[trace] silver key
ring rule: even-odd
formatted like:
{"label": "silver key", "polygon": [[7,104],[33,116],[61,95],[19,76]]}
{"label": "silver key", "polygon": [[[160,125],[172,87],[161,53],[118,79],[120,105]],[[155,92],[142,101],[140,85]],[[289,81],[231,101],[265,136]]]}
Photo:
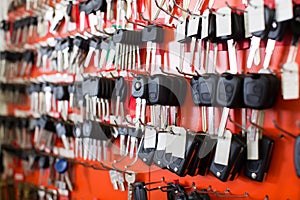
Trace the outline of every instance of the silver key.
{"label": "silver key", "polygon": [[129,172],[125,174],[125,179],[128,185],[127,184],[128,188],[128,200],[132,200],[132,196],[133,190],[132,185],[135,181],[136,180],[136,176],[135,172],[131,171],[129,171]]}

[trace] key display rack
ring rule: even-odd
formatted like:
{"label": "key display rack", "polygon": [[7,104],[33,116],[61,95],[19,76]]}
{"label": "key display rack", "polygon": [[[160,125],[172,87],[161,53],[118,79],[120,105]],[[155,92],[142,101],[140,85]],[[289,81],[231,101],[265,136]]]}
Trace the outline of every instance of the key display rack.
{"label": "key display rack", "polygon": [[0,178],[0,200],[25,199],[100,199],[132,199],[136,200],[173,199],[199,200],[206,199],[300,199],[300,167],[300,124],[298,50],[300,31],[300,1],[284,0],[182,0],[5,0],[0,2],[2,10],[0,14]]}

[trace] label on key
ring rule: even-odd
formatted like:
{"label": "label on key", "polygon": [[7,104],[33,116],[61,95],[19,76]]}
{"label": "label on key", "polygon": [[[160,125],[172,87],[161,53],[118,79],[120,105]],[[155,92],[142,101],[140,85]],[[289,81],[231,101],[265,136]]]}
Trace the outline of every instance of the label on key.
{"label": "label on key", "polygon": [[185,158],[186,142],[186,131],[185,129],[181,127],[177,127],[173,126],[171,130],[175,133],[173,134],[169,134],[170,138],[168,136],[166,151],[166,153],[172,153],[172,156],[184,159]]}
{"label": "label on key", "polygon": [[216,17],[216,35],[217,37],[231,35],[232,33],[231,16],[231,9],[228,7],[224,7],[217,10],[218,15],[217,13]]}
{"label": "label on key", "polygon": [[166,149],[167,139],[167,133],[163,132],[164,133],[159,133],[158,136],[158,141],[157,145],[156,150],[164,150]]}
{"label": "label on key", "polygon": [[292,0],[275,0],[276,6],[276,11],[275,16],[276,14],[276,21],[279,22],[285,21],[293,18],[293,4]]}
{"label": "label on key", "polygon": [[282,84],[282,92],[283,98],[284,100],[297,99],[299,98],[299,75],[298,70],[299,72],[298,65],[296,62],[291,62],[283,65]]}
{"label": "label on key", "polygon": [[249,26],[249,31],[252,32],[261,31],[265,29],[264,9],[264,1],[262,0],[252,0],[251,2],[251,6],[249,6],[246,8],[246,12],[247,10],[249,18],[248,16],[249,22],[248,20]]}
{"label": "label on key", "polygon": [[201,37],[202,38],[206,38],[208,36],[209,20],[209,11],[208,9],[204,11],[202,17],[203,15],[202,22]]}
{"label": "label on key", "polygon": [[155,148],[156,146],[156,130],[154,128],[146,127],[145,132],[144,144],[144,148]]}
{"label": "label on key", "polygon": [[229,157],[230,153],[230,149],[231,143],[232,134],[230,130],[226,130],[224,136],[224,138],[219,138],[217,143],[216,150],[215,158],[214,162],[217,164],[219,164],[227,166],[228,164]]}

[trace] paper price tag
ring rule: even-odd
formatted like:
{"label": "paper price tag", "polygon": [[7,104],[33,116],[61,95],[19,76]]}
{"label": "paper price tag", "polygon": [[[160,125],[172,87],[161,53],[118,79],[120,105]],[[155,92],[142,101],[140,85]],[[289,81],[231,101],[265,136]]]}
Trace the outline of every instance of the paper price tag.
{"label": "paper price tag", "polygon": [[167,143],[166,153],[172,153],[172,157],[173,156],[184,159],[185,155],[186,145],[186,131],[185,129],[181,127],[177,127],[173,126],[172,129],[175,134],[168,134],[171,136],[171,140],[168,139],[168,145]]}
{"label": "paper price tag", "polygon": [[158,141],[157,145],[156,150],[164,150],[166,149],[167,139],[167,133],[159,133],[158,136]]}
{"label": "paper price tag", "polygon": [[227,166],[228,164],[229,157],[230,153],[230,148],[231,144],[232,134],[230,130],[226,130],[224,136],[224,138],[219,138],[217,143],[215,157],[214,163],[219,164]]}
{"label": "paper price tag", "polygon": [[232,34],[232,30],[231,13],[231,9],[228,7],[224,7],[217,10],[216,19],[216,36],[218,37],[223,36],[230,35]]}
{"label": "paper price tag", "polygon": [[144,144],[144,148],[155,148],[156,146],[156,130],[153,128],[146,127],[145,132]]}
{"label": "paper price tag", "polygon": [[293,4],[292,0],[275,0],[276,6],[276,21],[279,22],[288,20],[293,18]]}
{"label": "paper price tag", "polygon": [[261,0],[252,0],[251,3],[252,4],[248,6],[246,10],[248,13],[248,20],[249,30],[252,34],[252,32],[261,31],[265,29],[264,9],[264,2]]}
{"label": "paper price tag", "polygon": [[209,17],[209,11],[208,9],[204,11],[202,17],[203,15],[202,20],[202,27],[201,34],[201,38],[206,38],[208,35]]}
{"label": "paper price tag", "polygon": [[283,99],[285,100],[298,99],[299,97],[299,73],[298,64],[295,62],[290,62],[283,65],[282,84],[282,91]]}

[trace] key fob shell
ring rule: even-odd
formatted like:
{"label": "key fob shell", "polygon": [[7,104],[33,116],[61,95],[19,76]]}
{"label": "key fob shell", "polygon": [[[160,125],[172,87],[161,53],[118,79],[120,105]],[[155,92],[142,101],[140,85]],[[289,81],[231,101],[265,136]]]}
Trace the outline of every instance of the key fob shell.
{"label": "key fob shell", "polygon": [[243,89],[244,93],[244,98],[243,96],[245,106],[249,108],[256,109],[267,109],[273,107],[277,99],[278,93],[280,86],[280,81],[275,75],[269,74],[248,74],[245,76]]}
{"label": "key fob shell", "polygon": [[150,42],[161,43],[164,41],[164,29],[162,27],[154,25],[152,25],[145,27],[142,31],[142,41],[145,42],[152,41]]}
{"label": "key fob shell", "polygon": [[173,156],[172,156],[170,164],[167,167],[169,170],[170,171],[182,177],[186,175],[188,171],[189,165],[196,155],[197,150],[199,145],[199,142],[195,136],[191,134],[188,134],[186,140],[187,138],[186,143],[185,158],[180,158]]}
{"label": "key fob shell", "polygon": [[[230,152],[228,163],[227,167],[223,165],[217,164],[213,161],[210,167],[210,172],[221,181],[225,182],[231,177],[229,176],[235,177],[241,169],[240,164],[241,163],[245,161],[247,151],[246,150],[246,143],[241,140],[237,134],[233,134],[231,143]],[[240,167],[238,168],[234,168],[237,163],[239,165],[235,167]]]}
{"label": "key fob shell", "polygon": [[163,105],[167,105],[169,100],[169,94],[170,90],[167,88],[169,80],[169,79],[166,78],[166,76],[160,75],[153,75],[155,76],[150,76],[148,80],[148,91],[149,103],[152,105],[158,104]]}
{"label": "key fob shell", "polygon": [[146,165],[151,166],[153,162],[154,152],[155,154],[155,148],[144,148],[144,140],[143,143],[141,145],[140,152],[139,150],[138,156]]}
{"label": "key fob shell", "polygon": [[209,74],[205,74],[199,77],[198,81],[199,83],[199,90],[200,102],[200,106],[216,106],[216,93],[218,82],[219,77],[215,74],[207,73]]}
{"label": "key fob shell", "polygon": [[217,91],[217,95],[216,100],[217,98],[217,103],[219,106],[231,108],[240,108],[244,106],[243,99],[243,83],[244,79],[242,75],[236,75],[228,73],[224,73],[219,77],[218,82]]}
{"label": "key fob shell", "polygon": [[288,21],[286,21],[278,22],[274,19],[271,26],[270,30],[268,34],[268,38],[271,39],[278,41],[282,41],[283,38],[287,29]]}
{"label": "key fob shell", "polygon": [[194,103],[194,104],[199,106],[201,105],[200,96],[199,89],[200,91],[199,84],[199,76],[193,76],[193,77],[190,82],[191,89],[192,95],[192,99]]}
{"label": "key fob shell", "polygon": [[263,181],[269,168],[271,160],[273,150],[274,142],[272,139],[265,136],[263,136],[259,141],[259,160],[247,160],[245,166],[244,175],[249,178],[256,181],[261,182]]}

